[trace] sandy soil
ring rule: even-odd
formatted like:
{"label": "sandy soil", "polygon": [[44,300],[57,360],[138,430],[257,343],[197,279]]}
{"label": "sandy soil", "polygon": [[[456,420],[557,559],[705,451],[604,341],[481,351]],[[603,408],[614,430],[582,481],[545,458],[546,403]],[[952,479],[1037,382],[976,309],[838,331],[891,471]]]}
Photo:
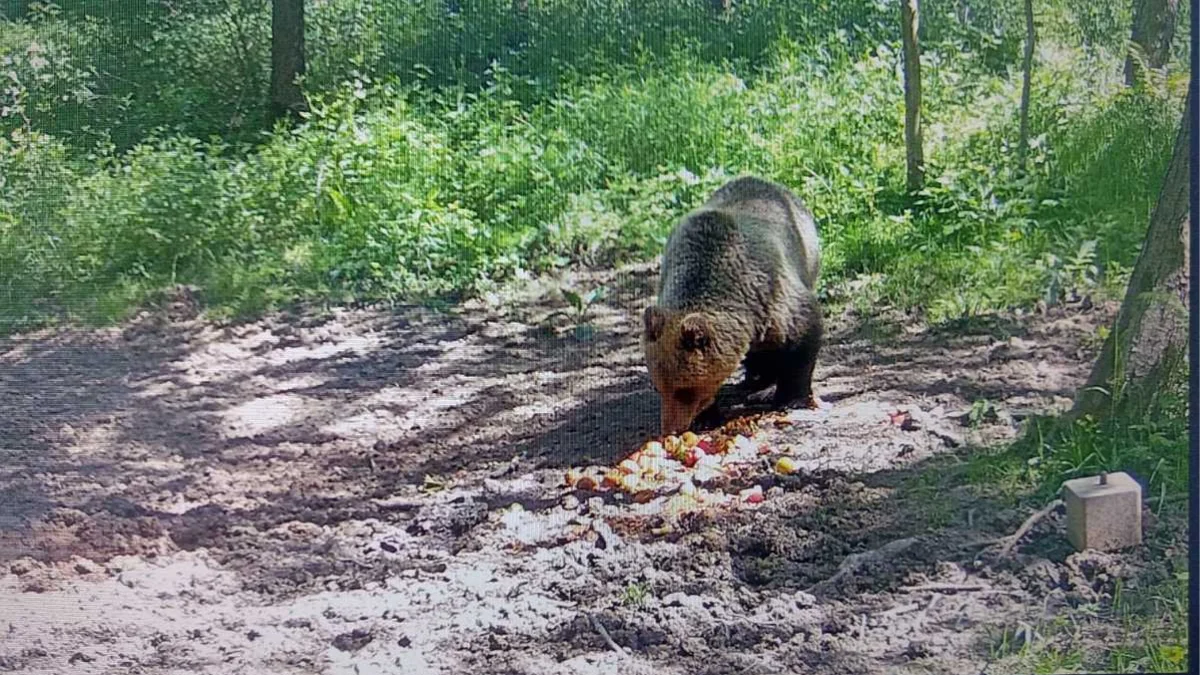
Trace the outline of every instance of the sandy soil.
{"label": "sandy soil", "polygon": [[[796,414],[786,428],[769,427],[758,440],[803,467],[797,475],[777,476],[765,465],[742,478],[765,489],[765,502],[674,513],[611,495],[578,494],[562,485],[566,468],[614,464],[654,433],[658,408],[637,348],[639,313],[652,294],[653,269],[643,266],[570,279],[582,287],[604,282],[609,297],[594,308],[589,335],[539,320],[564,304],[551,282],[529,283],[516,293],[442,314],[422,308],[355,309],[226,325],[199,319],[186,297],[116,329],[43,331],[0,343],[0,669],[28,673],[491,673],[959,673],[986,670],[996,635],[1102,592],[1136,560],[1064,550],[1060,513],[1036,527],[1008,562],[981,556],[987,542],[1013,531],[1028,514],[997,508],[970,488],[954,490],[939,511],[903,485],[938,457],[1012,437],[1022,416],[1066,405],[1094,355],[1087,338],[1114,308],[1077,309],[999,321],[956,334],[835,316],[816,382],[830,409]],[[968,427],[964,414],[978,397],[993,401],[1002,414]],[[913,423],[891,424],[895,411],[908,410]]]}

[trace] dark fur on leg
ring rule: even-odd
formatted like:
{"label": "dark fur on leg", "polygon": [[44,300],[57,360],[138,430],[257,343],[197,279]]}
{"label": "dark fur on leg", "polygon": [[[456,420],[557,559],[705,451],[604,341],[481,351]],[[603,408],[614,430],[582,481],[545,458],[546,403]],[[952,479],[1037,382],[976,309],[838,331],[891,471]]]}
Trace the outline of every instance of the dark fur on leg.
{"label": "dark fur on leg", "polygon": [[763,390],[775,382],[778,357],[776,352],[767,350],[750,352],[745,358],[743,364],[745,371],[745,377],[741,385],[744,392],[753,393]]}
{"label": "dark fur on leg", "polygon": [[823,327],[818,314],[809,329],[800,340],[785,347],[784,354],[781,358],[776,389],[773,404],[780,408],[796,406],[816,410],[820,405],[820,401],[813,391],[812,382],[823,336]]}
{"label": "dark fur on leg", "polygon": [[690,426],[690,430],[696,433],[718,428],[724,423],[724,417],[718,405],[715,402],[700,412]]}

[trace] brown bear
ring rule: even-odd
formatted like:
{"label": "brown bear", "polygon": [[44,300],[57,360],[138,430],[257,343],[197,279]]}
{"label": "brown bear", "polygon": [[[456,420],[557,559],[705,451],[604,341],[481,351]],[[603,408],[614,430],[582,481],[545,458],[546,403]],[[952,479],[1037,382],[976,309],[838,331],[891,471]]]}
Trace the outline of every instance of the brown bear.
{"label": "brown bear", "polygon": [[746,371],[744,390],[759,391],[774,383],[776,387],[772,404],[778,408],[796,405],[813,409],[822,405],[812,389],[812,379],[823,336],[822,311],[813,292],[821,266],[818,236],[813,216],[797,196],[783,186],[755,177],[739,177],[720,187],[703,206],[685,216],[669,236],[661,265],[657,303],[645,309],[642,344],[650,376],[661,397],[661,434],[678,434],[699,422],[708,423],[720,417],[715,400],[720,386],[743,364]]}

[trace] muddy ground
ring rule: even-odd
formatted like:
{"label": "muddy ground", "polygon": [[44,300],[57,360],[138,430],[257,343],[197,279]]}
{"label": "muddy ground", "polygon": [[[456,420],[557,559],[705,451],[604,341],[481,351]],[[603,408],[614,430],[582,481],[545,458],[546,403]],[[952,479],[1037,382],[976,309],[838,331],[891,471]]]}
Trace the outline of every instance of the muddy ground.
{"label": "muddy ground", "polygon": [[[764,486],[765,502],[671,514],[610,495],[575,494],[561,484],[567,467],[614,464],[655,432],[658,408],[636,344],[640,311],[652,294],[653,269],[642,266],[571,279],[580,289],[603,282],[610,290],[583,331],[540,319],[564,305],[554,283],[532,283],[497,301],[472,303],[446,314],[419,308],[357,309],[221,324],[199,318],[185,295],[116,329],[58,329],[7,339],[0,350],[0,670],[30,673],[443,673],[452,674],[989,672],[998,639],[1024,639],[1020,627],[1095,598],[1142,563],[1137,556],[1072,555],[1062,541],[1062,513],[1052,514],[1001,561],[987,544],[1015,530],[1030,512],[999,507],[974,487],[915,489],[931,462],[1013,437],[1023,416],[1066,406],[1094,356],[1094,329],[1111,319],[1113,306],[1079,307],[994,321],[955,333],[927,330],[915,320],[865,322],[847,311],[835,316],[815,382],[830,409],[793,415],[794,425],[766,430],[761,440],[775,453],[795,456],[802,472],[778,477],[765,465],[745,480]],[[971,426],[966,413],[978,398],[992,401],[1000,413]],[[891,424],[897,410],[907,410],[915,423]]]}

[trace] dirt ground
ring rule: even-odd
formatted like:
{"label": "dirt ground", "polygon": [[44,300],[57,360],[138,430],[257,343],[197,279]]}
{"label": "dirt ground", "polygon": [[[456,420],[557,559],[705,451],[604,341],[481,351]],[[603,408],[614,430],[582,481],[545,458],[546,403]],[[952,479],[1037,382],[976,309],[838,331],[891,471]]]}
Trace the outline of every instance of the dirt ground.
{"label": "dirt ground", "polygon": [[[422,308],[354,309],[225,325],[198,318],[186,297],[115,329],[45,331],[0,342],[0,669],[26,673],[478,673],[482,674],[987,673],[997,637],[1097,594],[1138,560],[1065,550],[1060,513],[1035,528],[1008,561],[991,561],[986,544],[1015,530],[1029,513],[1000,508],[965,486],[931,501],[904,487],[938,457],[1011,438],[1024,415],[1066,406],[1095,355],[1088,337],[1113,315],[1111,305],[1013,317],[952,335],[925,329],[917,322],[866,323],[847,312],[834,318],[815,383],[830,409],[792,414],[793,425],[769,429],[758,439],[775,453],[793,455],[802,471],[786,477],[752,466],[742,481],[763,486],[765,501],[675,513],[611,495],[580,494],[562,485],[567,467],[611,466],[656,432],[657,406],[637,345],[641,309],[652,295],[652,266],[572,277],[578,287],[606,283],[609,296],[594,307],[588,335],[539,321],[564,305],[554,283],[532,282],[498,301],[470,303],[446,315]],[[964,414],[976,399],[989,399],[1001,413],[972,427]],[[897,425],[889,414],[902,409],[913,422]]]}

